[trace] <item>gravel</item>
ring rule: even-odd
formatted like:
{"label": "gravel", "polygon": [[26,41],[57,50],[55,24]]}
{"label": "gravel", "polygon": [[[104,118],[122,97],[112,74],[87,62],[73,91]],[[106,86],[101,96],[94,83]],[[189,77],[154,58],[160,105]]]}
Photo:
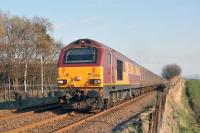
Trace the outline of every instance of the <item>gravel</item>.
{"label": "gravel", "polygon": [[143,110],[144,107],[146,106],[152,101],[156,98],[156,93],[152,93],[149,95],[147,95],[141,99],[140,99],[136,101],[132,103],[134,104],[130,104],[120,109],[113,111],[112,113],[106,114],[103,116],[101,116],[101,117],[91,121],[85,123],[80,126],[70,130],[71,131],[66,131],[72,133],[78,133],[76,132],[83,133],[100,133],[104,132],[105,133],[110,132],[108,133],[113,132],[113,129],[118,126],[121,122],[125,121],[132,117],[137,113]]}
{"label": "gravel", "polygon": [[37,122],[47,119],[54,117],[63,112],[61,111],[57,111],[52,110],[52,111],[39,112],[35,112],[34,114],[27,116],[28,115],[24,116],[21,116],[20,118],[20,116],[13,119],[8,119],[0,121],[0,132],[4,132],[9,130],[21,127]]}
{"label": "gravel", "polygon": [[[156,93],[152,93],[144,97],[137,100],[132,103],[127,105],[120,109],[115,110],[111,113],[105,114],[100,116],[100,118],[97,118],[91,121],[85,123],[78,127],[74,128],[66,132],[78,133],[76,132],[85,133],[91,133],[96,132],[94,133],[110,132],[119,124],[124,121],[132,117],[136,113],[141,111],[147,104],[155,99],[156,95]],[[22,127],[28,125],[58,116],[59,114],[63,114],[67,112],[60,111],[58,112],[50,111],[46,111],[44,112],[36,113],[33,115],[12,120],[6,120],[0,121],[0,132],[9,131],[7,130],[14,129],[20,127]],[[44,133],[52,132],[70,125],[78,121],[88,117],[94,114],[95,113],[79,113],[77,112],[72,114],[68,117],[52,122],[27,130],[26,132],[33,133]]]}
{"label": "gravel", "polygon": [[63,119],[52,122],[41,126],[37,127],[33,129],[27,130],[27,132],[32,133],[44,133],[44,132],[46,133],[55,131],[69,125],[74,123],[78,121],[88,117],[92,115],[91,113],[75,113],[71,115],[70,116],[70,117]]}

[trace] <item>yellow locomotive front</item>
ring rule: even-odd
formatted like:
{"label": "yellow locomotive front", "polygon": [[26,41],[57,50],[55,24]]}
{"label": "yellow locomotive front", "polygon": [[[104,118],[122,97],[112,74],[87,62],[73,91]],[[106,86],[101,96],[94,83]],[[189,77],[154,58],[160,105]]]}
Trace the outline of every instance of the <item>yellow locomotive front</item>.
{"label": "yellow locomotive front", "polygon": [[58,82],[59,88],[63,89],[78,88],[82,89],[95,88],[93,87],[98,88],[103,87],[103,69],[100,65],[100,59],[99,59],[101,55],[99,53],[101,52],[95,46],[88,44],[87,45],[85,41],[83,41],[79,44],[77,44],[71,45],[63,49],[59,60],[58,71]]}
{"label": "yellow locomotive front", "polygon": [[91,66],[77,67],[73,66],[75,67],[59,67],[58,70],[58,85],[59,89],[64,89],[62,90],[73,88],[78,88],[82,90],[92,88],[99,88],[103,87],[103,68],[101,67]]}
{"label": "yellow locomotive front", "polygon": [[[77,41],[72,43],[66,47],[62,49],[59,60],[58,67],[58,81],[57,79],[59,91],[55,93],[59,98],[61,103],[68,103],[77,105],[77,102],[80,106],[80,102],[85,104],[85,102],[90,106],[97,106],[96,103],[96,98],[97,100],[99,96],[100,97],[103,86],[103,68],[101,65],[101,49],[100,49],[95,45],[93,45],[91,41],[87,40],[79,40]],[[94,98],[95,95],[95,100]]]}

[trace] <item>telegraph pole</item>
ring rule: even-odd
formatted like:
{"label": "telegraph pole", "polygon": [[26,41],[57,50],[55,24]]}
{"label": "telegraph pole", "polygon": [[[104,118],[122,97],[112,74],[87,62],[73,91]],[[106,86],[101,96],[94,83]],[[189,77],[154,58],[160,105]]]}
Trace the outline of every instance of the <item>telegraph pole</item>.
{"label": "telegraph pole", "polygon": [[43,55],[41,53],[41,84],[42,96],[44,96],[44,77],[43,64]]}
{"label": "telegraph pole", "polygon": [[24,78],[24,82],[25,90],[25,94],[27,91],[27,69],[28,65],[27,64],[27,60],[25,66]]}

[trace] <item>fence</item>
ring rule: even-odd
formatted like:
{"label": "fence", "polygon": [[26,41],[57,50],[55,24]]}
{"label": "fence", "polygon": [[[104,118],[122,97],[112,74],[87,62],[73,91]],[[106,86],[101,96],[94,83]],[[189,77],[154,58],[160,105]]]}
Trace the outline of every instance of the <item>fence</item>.
{"label": "fence", "polygon": [[[6,102],[15,101],[19,95],[22,99],[30,98],[28,97],[34,98],[38,98],[47,97],[53,95],[53,93],[51,92],[53,92],[57,89],[57,85],[45,85],[42,87],[41,85],[27,85],[27,88],[25,92],[25,86],[23,85],[10,85],[6,84],[4,85],[0,85],[0,102]],[[43,88],[43,91],[42,89]]]}
{"label": "fence", "polygon": [[175,86],[180,82],[181,78],[182,77],[176,76],[178,77],[175,77],[169,81],[167,86],[162,86],[158,89],[156,103],[155,107],[155,111],[154,112],[150,114],[149,121],[149,129],[148,133],[159,133],[160,128],[162,127],[163,113],[165,109],[165,106],[168,93],[170,88],[174,87]]}
{"label": "fence", "polygon": [[163,113],[165,109],[165,105],[168,92],[168,87],[166,86],[162,86],[158,89],[156,103],[155,107],[155,111],[154,112],[150,114],[149,123],[149,129],[148,133],[159,133],[160,128],[162,125]]}

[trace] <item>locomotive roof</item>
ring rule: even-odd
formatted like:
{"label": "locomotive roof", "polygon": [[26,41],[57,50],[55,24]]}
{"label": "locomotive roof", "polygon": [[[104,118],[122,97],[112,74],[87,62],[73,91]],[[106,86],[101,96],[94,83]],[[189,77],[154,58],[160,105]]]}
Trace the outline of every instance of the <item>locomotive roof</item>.
{"label": "locomotive roof", "polygon": [[[153,73],[153,72],[149,70],[141,65],[132,60],[126,56],[117,51],[102,43],[95,40],[89,39],[85,38],[87,39],[79,39],[70,43],[70,44],[64,47],[63,50],[67,49],[74,46],[75,45],[81,44],[81,41],[86,41],[84,42],[88,45],[90,45],[90,44],[100,48],[104,48],[112,51],[117,53],[122,56],[127,60],[137,65],[142,68],[147,70]],[[156,75],[158,76],[157,73]]]}
{"label": "locomotive roof", "polygon": [[65,49],[71,46],[79,44],[81,41],[85,41],[87,45],[88,44],[91,44],[96,46],[97,47],[103,47],[108,49],[112,49],[113,51],[113,49],[107,46],[106,45],[95,40],[89,39],[79,39],[77,40],[72,42],[68,45],[63,48],[64,49]]}
{"label": "locomotive roof", "polygon": [[91,44],[99,48],[104,48],[115,52],[122,56],[131,62],[141,67],[144,67],[140,65],[135,62],[121,53],[117,51],[102,43],[98,41],[90,39],[79,39],[77,40],[72,42],[68,45],[63,48],[63,49],[67,49],[75,45],[77,45],[81,43],[81,41],[85,41],[87,45],[88,44]]}

